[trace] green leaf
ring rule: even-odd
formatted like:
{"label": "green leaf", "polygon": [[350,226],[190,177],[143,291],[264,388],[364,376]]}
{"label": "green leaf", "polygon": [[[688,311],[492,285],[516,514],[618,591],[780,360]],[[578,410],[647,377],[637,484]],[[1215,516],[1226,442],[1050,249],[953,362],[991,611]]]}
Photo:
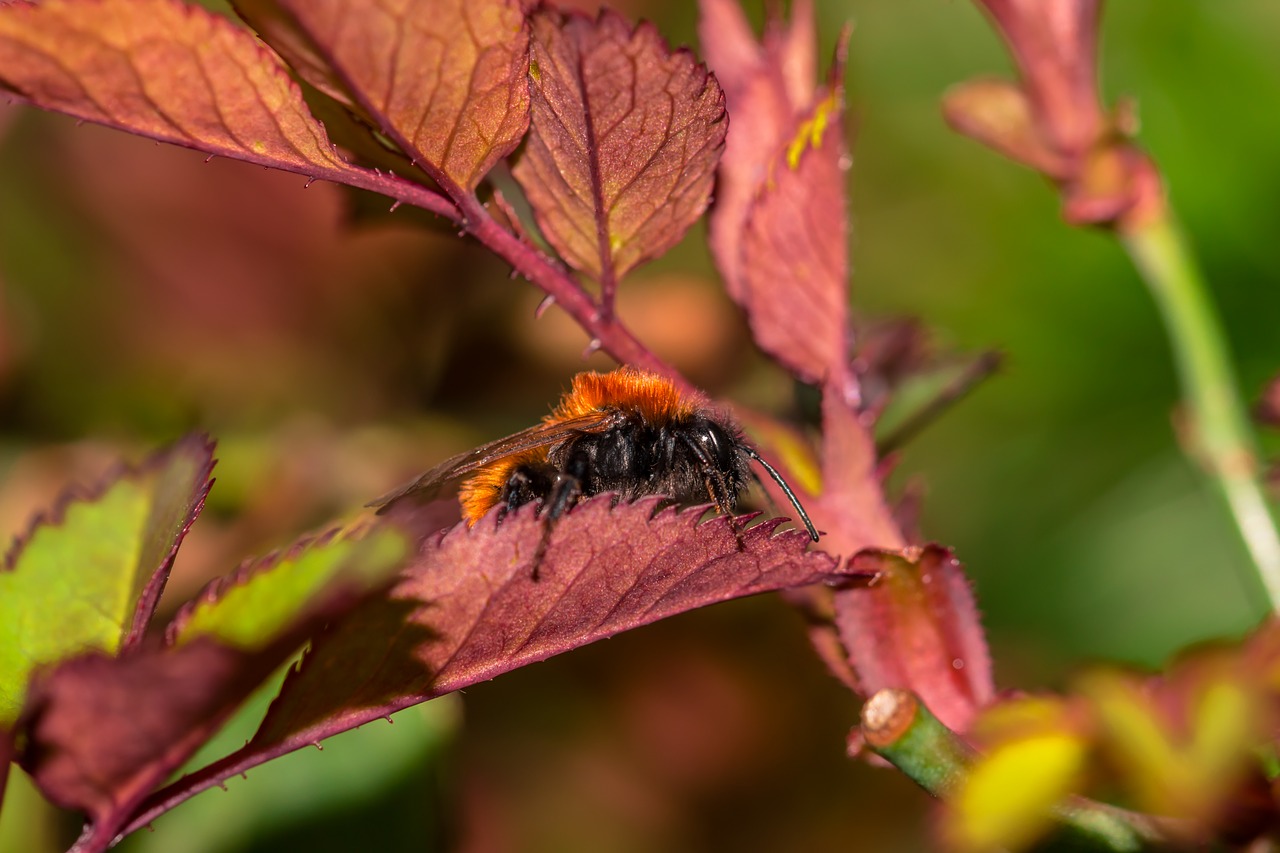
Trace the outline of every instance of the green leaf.
{"label": "green leaf", "polygon": [[151,616],[178,546],[201,507],[209,487],[213,445],[203,436],[192,436],[134,468],[124,468],[93,490],[69,493],[47,517],[38,518],[27,535],[10,552],[0,576],[0,728],[14,723],[25,699],[31,674],[37,667],[52,664],[93,648],[113,654],[138,640]]}
{"label": "green leaf", "polygon": [[328,623],[336,622],[392,577],[408,550],[406,538],[397,529],[365,526],[338,539],[336,533],[309,540],[284,553],[247,563],[229,577],[211,585],[173,621],[168,635],[177,645],[149,643],[115,657],[92,651],[43,670],[34,681],[23,716],[28,725],[21,760],[50,802],[88,813],[95,838],[112,838],[119,833],[138,804],[219,729],[246,697]]}
{"label": "green leaf", "polygon": [[270,642],[298,617],[299,612],[322,598],[333,595],[335,587],[351,587],[363,593],[385,579],[408,554],[408,544],[401,532],[385,526],[362,537],[329,535],[297,545],[288,552],[248,564],[230,576],[215,582],[197,599],[182,610],[169,627],[169,640],[180,646],[199,636],[211,637],[239,649],[252,650]]}

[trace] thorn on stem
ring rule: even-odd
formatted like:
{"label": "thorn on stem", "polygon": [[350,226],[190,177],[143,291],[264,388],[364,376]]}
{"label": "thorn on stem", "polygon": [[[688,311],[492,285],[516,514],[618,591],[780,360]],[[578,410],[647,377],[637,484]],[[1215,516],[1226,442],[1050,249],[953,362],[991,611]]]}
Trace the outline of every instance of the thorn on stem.
{"label": "thorn on stem", "polygon": [[602,341],[598,338],[592,338],[588,343],[581,356],[584,360],[589,357],[602,348]]}
{"label": "thorn on stem", "polygon": [[402,200],[396,199],[390,207],[388,212],[394,212],[403,204]]}
{"label": "thorn on stem", "polygon": [[547,294],[539,303],[534,312],[535,319],[540,319],[551,306],[555,304],[556,298],[554,294]]}

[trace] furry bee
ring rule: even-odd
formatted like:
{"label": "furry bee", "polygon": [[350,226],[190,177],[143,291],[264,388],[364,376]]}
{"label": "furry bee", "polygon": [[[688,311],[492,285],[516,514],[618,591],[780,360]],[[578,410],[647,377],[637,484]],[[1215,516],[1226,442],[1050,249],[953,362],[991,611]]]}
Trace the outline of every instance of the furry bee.
{"label": "furry bee", "polygon": [[794,492],[775,470],[744,439],[740,428],[726,416],[711,409],[704,398],[683,392],[664,377],[625,366],[608,373],[579,373],[554,409],[540,424],[446,460],[408,484],[370,503],[381,514],[407,496],[432,497],[449,482],[460,481],[459,498],[463,517],[471,526],[496,506],[505,513],[526,504],[538,503],[550,526],[580,500],[605,492],[615,492],[625,501],[648,495],[665,495],[678,504],[693,504],[709,498],[722,514],[732,515],[752,473],[748,463],[757,461],[786,494],[814,542],[819,536]]}

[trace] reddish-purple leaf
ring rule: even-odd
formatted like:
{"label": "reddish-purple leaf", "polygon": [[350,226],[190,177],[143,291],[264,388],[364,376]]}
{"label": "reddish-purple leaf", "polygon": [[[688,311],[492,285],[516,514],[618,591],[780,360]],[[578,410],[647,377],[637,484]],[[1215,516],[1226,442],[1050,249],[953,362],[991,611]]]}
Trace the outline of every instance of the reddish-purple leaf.
{"label": "reddish-purple leaf", "polygon": [[516,149],[529,124],[528,29],[519,0],[399,0],[393,3],[371,3],[348,0],[236,0],[236,8],[308,83],[357,111],[434,176],[470,191],[498,161]]}
{"label": "reddish-purple leaf", "polygon": [[966,731],[976,712],[994,697],[991,664],[971,589],[958,561],[944,548],[932,545],[898,552],[865,550],[854,557],[853,567],[879,573],[875,584],[836,592],[836,623],[863,690],[869,695],[887,687],[913,690],[936,716],[956,732]]}
{"label": "reddish-purple leaf", "polygon": [[612,508],[609,495],[581,504],[557,523],[535,581],[532,561],[545,525],[528,509],[509,515],[500,525],[491,514],[471,530],[462,524],[427,541],[401,583],[384,599],[373,601],[317,640],[298,671],[292,672],[254,739],[244,749],[158,794],[132,821],[135,825],[199,789],[268,759],[397,710],[609,636],[700,606],[780,588],[863,577],[863,571],[841,569],[829,554],[807,550],[807,537],[800,531],[775,532],[779,519],[762,522],[737,536],[724,517],[698,523],[703,510],[664,510],[655,515],[656,497]]}
{"label": "reddish-purple leaf", "polygon": [[829,388],[822,398],[823,443],[822,450],[822,493],[809,509],[820,529],[828,532],[823,544],[828,551],[848,556],[865,549],[898,550],[907,544],[887,502],[873,436],[860,411]]}
{"label": "reddish-purple leaf", "polygon": [[266,651],[250,654],[202,637],[176,650],[149,645],[119,659],[95,652],[63,663],[37,682],[24,721],[29,738],[21,760],[45,795],[60,806],[84,811],[95,825],[118,823],[127,811],[186,759],[221,725],[242,699],[294,651],[304,637],[292,636]]}
{"label": "reddish-purple leaf", "polygon": [[766,179],[748,210],[741,238],[741,303],[745,309],[757,344],[799,378],[815,384],[844,375],[848,358],[848,224],[844,185],[848,158],[840,125],[841,110],[838,91],[819,102],[813,111],[802,119],[788,145],[771,161]]}
{"label": "reddish-purple leaf", "polygon": [[632,268],[670,249],[705,210],[726,130],[723,94],[715,81],[687,50],[672,51],[651,24],[632,25],[608,10],[595,19],[543,10],[533,15],[532,80],[532,130],[514,174],[528,197],[542,233],[567,263],[601,281],[607,292]]}
{"label": "reddish-purple leaf", "polygon": [[984,79],[963,85],[949,94],[944,107],[948,121],[959,131],[1041,171],[1058,184],[1062,194],[1064,219],[1073,224],[1108,225],[1124,229],[1139,227],[1165,211],[1165,196],[1159,173],[1150,158],[1129,140],[1137,125],[1126,109],[1107,110],[1100,101],[1097,80],[1097,50],[1101,0],[977,0],[1002,35],[1020,72],[1018,84]]}
{"label": "reddish-purple leaf", "polygon": [[260,45],[252,34],[220,16],[175,0],[51,0],[37,5],[21,2],[0,7],[0,89],[10,90],[34,105],[179,145],[281,169],[334,180],[350,180],[361,171],[343,161],[304,104],[298,88],[278,58]]}
{"label": "reddish-purple leaf", "polygon": [[737,0],[700,0],[699,38],[708,63],[724,90],[732,122],[717,176],[715,205],[710,220],[710,245],[728,291],[735,300],[743,303],[741,235],[749,208],[757,194],[771,162],[781,150],[800,116],[811,108],[815,94],[816,63],[813,42],[816,33],[812,1],[798,0],[792,6],[792,21],[790,26],[772,18],[767,24],[763,43],[756,39]]}
{"label": "reddish-purple leaf", "polygon": [[[663,510],[651,521],[657,498],[611,508],[608,496],[582,504],[555,526],[536,581],[531,561],[543,528],[542,520],[526,510],[495,525],[493,514],[472,530],[460,525],[427,546],[388,600],[393,611],[403,613],[407,602],[417,603],[406,644],[387,655],[385,643],[376,656],[368,658],[370,631],[352,620],[319,642],[298,676],[288,682],[258,737],[268,742],[320,721],[315,702],[337,709],[374,709],[381,713],[431,698],[626,630],[701,606],[764,591],[840,578],[834,559],[821,551],[806,551],[806,536],[795,530],[774,535],[778,520],[766,521],[743,532],[741,547],[730,524],[722,517],[699,523],[702,511]],[[323,677],[326,669],[349,672],[353,666],[365,675],[357,686]],[[387,605],[361,612],[383,622]]]}
{"label": "reddish-purple leaf", "polygon": [[756,43],[738,5],[730,0],[703,0],[700,32],[712,66],[725,86],[732,122],[718,177],[718,199],[711,218],[711,247],[730,294],[746,311],[757,345],[806,382],[819,383],[830,377],[843,395],[856,397],[846,376],[848,353],[848,222],[844,176],[850,160],[843,139],[842,41],[828,87],[816,93],[813,78],[813,11],[810,3],[797,3],[790,26],[771,19],[762,43]]}
{"label": "reddish-purple leaf", "polygon": [[[148,518],[139,560],[140,567],[155,566],[150,578],[139,594],[130,629],[123,642],[125,648],[138,644],[151,621],[182,541],[202,510],[213,481],[210,475],[214,465],[214,442],[205,435],[193,435],[155,456],[142,466],[163,465],[166,476],[157,479],[153,495],[153,508]],[[183,465],[174,464],[181,458]]]}

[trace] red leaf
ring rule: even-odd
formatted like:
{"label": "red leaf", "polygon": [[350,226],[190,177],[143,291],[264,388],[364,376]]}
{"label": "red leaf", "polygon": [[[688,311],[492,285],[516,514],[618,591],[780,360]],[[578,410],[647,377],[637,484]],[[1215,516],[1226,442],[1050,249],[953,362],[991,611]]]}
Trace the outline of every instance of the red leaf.
{"label": "red leaf", "polygon": [[994,697],[991,663],[970,587],[958,561],[944,548],[931,545],[896,552],[875,550],[861,552],[852,560],[854,568],[879,572],[878,581],[868,586],[836,591],[836,625],[866,695],[888,687],[914,691],[940,720],[954,731],[965,732],[977,711]]}
{"label": "red leaf", "polygon": [[529,126],[528,31],[519,0],[431,0],[427,2],[371,3],[346,0],[236,0],[236,8],[306,81],[360,113],[390,137],[416,163],[428,167],[432,174],[465,190],[471,190],[498,161],[515,149]]}
{"label": "red leaf", "polygon": [[252,742],[242,750],[151,800],[152,806],[135,817],[135,825],[183,797],[278,755],[408,706],[641,625],[708,604],[780,588],[864,576],[860,570],[841,570],[827,553],[806,550],[808,538],[800,530],[774,534],[780,519],[763,522],[737,536],[724,517],[699,523],[703,510],[654,512],[658,498],[612,507],[609,495],[579,505],[556,524],[536,582],[530,561],[544,530],[543,520],[526,509],[510,515],[499,525],[492,514],[471,530],[462,524],[428,541],[401,584],[386,597],[364,607],[316,641],[297,672],[292,673]]}
{"label": "red leaf", "polygon": [[711,219],[711,247],[729,293],[747,313],[757,345],[804,381],[817,384],[830,376],[842,394],[854,397],[847,374],[848,346],[848,225],[844,176],[849,162],[842,131],[843,93],[840,81],[844,67],[841,42],[828,87],[815,93],[813,8],[809,2],[796,3],[790,26],[770,19],[762,42],[757,44],[736,1],[702,0],[700,32],[709,60],[726,89],[732,124],[718,176],[717,201]]}
{"label": "red leaf", "polygon": [[673,247],[706,208],[726,129],[723,94],[715,81],[687,50],[671,51],[653,26],[643,23],[635,28],[608,10],[596,20],[544,10],[533,16],[532,131],[514,174],[527,195],[544,236],[567,263],[601,281],[608,292],[627,271]]}
{"label": "red leaf", "polygon": [[[708,604],[766,591],[839,578],[834,559],[820,551],[805,551],[807,536],[795,530],[774,535],[777,519],[758,524],[742,534],[742,551],[729,523],[721,517],[698,524],[703,510],[664,510],[650,522],[658,498],[612,508],[609,496],[581,504],[556,525],[535,582],[531,562],[544,522],[527,510],[510,516],[496,526],[492,514],[473,529],[460,525],[426,547],[407,577],[390,596],[318,643],[299,674],[287,684],[256,740],[280,740],[321,720],[301,711],[318,698],[333,710],[376,709],[372,717],[446,693],[629,629]],[[365,617],[386,624],[388,612],[403,613],[409,601],[417,604],[406,647],[399,643],[388,656],[385,643],[369,658],[370,629],[359,624]],[[350,672],[354,666],[365,675],[358,685],[324,678],[325,671]]]}
{"label": "red leaf", "polygon": [[795,126],[792,141],[771,162],[766,180],[747,212],[741,239],[740,301],[747,313],[756,343],[800,379],[815,384],[843,375],[848,358],[847,251],[848,221],[844,189],[847,158],[840,122],[842,112],[836,92],[824,99]]}
{"label": "red leaf", "polygon": [[176,457],[185,456],[189,466],[186,479],[171,475],[158,483],[154,509],[149,520],[140,563],[145,566],[155,557],[155,570],[139,595],[130,630],[123,643],[125,649],[140,642],[154,614],[178,551],[188,531],[202,510],[213,481],[210,476],[214,463],[214,442],[205,435],[192,435],[156,456],[143,465],[171,464]]}
{"label": "red leaf", "polygon": [[717,175],[716,200],[710,222],[710,244],[729,293],[736,301],[743,302],[741,234],[750,208],[771,162],[783,146],[800,115],[811,108],[814,98],[816,67],[813,42],[816,30],[811,0],[798,0],[793,4],[791,25],[772,19],[767,24],[763,43],[757,41],[737,0],[700,0],[699,38],[708,63],[724,88],[732,122]]}
{"label": "red leaf", "polygon": [[340,180],[361,172],[338,157],[320,124],[309,113],[296,86],[277,57],[262,47],[252,35],[222,17],[174,0],[49,0],[38,5],[21,2],[0,6],[0,86],[37,106],[191,148],[312,176]]}
{"label": "red leaf", "polygon": [[301,637],[294,636],[264,652],[248,653],[202,638],[174,650],[152,645],[119,659],[94,652],[62,663],[35,684],[25,721],[29,737],[21,760],[47,798],[64,807],[83,810],[103,832],[114,833],[107,826],[115,823],[204,742],[251,691],[298,647]]}

